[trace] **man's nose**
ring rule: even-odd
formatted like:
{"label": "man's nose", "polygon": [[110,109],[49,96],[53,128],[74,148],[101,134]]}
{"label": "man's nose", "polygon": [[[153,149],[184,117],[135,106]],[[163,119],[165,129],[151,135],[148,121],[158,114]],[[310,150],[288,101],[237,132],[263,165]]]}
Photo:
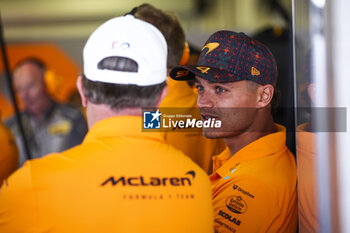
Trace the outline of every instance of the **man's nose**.
{"label": "man's nose", "polygon": [[214,103],[213,99],[209,93],[207,92],[205,92],[203,93],[199,95],[198,94],[197,104],[199,108],[209,108],[214,107]]}
{"label": "man's nose", "polygon": [[20,90],[18,90],[18,94],[20,98],[24,101],[27,99],[28,99],[28,94],[29,96],[28,90],[27,90],[24,88]]}

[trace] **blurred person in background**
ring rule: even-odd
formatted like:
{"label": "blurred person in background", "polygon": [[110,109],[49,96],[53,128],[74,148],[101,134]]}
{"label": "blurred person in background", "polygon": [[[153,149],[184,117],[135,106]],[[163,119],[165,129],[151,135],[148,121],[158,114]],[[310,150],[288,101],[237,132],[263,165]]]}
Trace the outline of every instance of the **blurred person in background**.
{"label": "blurred person in background", "polygon": [[286,146],[286,128],[273,122],[272,109],[275,101],[274,90],[277,80],[277,68],[275,60],[271,52],[266,46],[242,33],[238,33],[230,31],[219,31],[210,36],[203,48],[196,66],[177,66],[171,70],[170,77],[176,80],[182,80],[195,79],[198,92],[198,104],[203,120],[214,119],[219,120],[223,123],[220,129],[211,128],[202,130],[207,138],[223,138],[228,147],[219,155],[214,157],[213,164],[213,172],[210,176],[212,184],[212,196],[214,208],[214,224],[215,232],[297,232],[297,179],[295,159],[293,155]]}
{"label": "blurred person in background", "polygon": [[[189,47],[186,41],[184,31],[177,17],[174,13],[160,10],[149,4],[143,4],[136,7],[128,14],[133,14],[135,17],[150,23],[159,29],[162,33],[167,41],[168,49],[167,65],[168,73],[175,65],[186,65],[190,55]],[[210,140],[203,136],[201,131],[190,132],[173,130],[164,133],[165,141],[181,151],[188,156],[210,175],[212,168],[212,157],[225,149],[225,145],[223,139],[218,139]],[[196,115],[198,111],[197,106],[197,93],[192,89],[193,82],[178,82],[171,79],[167,80],[168,88],[168,93],[160,105],[160,108],[164,108],[173,111],[177,114],[190,115]]]}
{"label": "blurred person in background", "polygon": [[[83,51],[84,74],[78,78],[77,83],[83,106],[87,108],[87,115],[89,130],[82,144],[61,153],[55,153],[39,159],[29,161],[9,178],[1,188],[0,197],[0,232],[85,232],[126,232],[209,233],[213,232],[213,213],[209,178],[203,170],[182,153],[165,142],[160,132],[142,132],[142,108],[157,108],[167,92],[166,82],[167,76],[166,62],[167,56],[167,44],[161,32],[151,24],[128,15],[110,19],[95,30],[88,39]],[[156,118],[160,116],[155,112],[150,116]]]}
{"label": "blurred person in background", "polygon": [[[13,85],[21,100],[25,105],[25,109],[21,114],[25,135],[32,158],[38,158],[52,152],[59,152],[68,149],[81,143],[87,131],[87,124],[81,111],[72,107],[55,102],[50,96],[47,90],[44,78],[46,69],[45,64],[37,58],[27,58],[17,63],[14,69],[13,76]],[[6,125],[10,128],[14,135],[19,149],[20,157],[20,167],[25,162],[28,157],[24,149],[23,142],[20,137],[20,131],[14,116],[6,121]]]}

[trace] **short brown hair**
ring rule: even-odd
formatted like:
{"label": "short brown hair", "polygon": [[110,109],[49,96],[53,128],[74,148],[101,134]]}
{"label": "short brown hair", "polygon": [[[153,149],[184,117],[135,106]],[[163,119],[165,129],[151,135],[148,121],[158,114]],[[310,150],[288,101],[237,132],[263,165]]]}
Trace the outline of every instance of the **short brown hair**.
{"label": "short brown hair", "polygon": [[166,12],[156,8],[149,4],[142,4],[134,9],[132,12],[136,18],[138,18],[155,26],[162,33],[165,38],[167,43],[168,49],[167,67],[171,68],[179,64],[182,57],[183,52],[185,43],[185,34],[183,29],[177,17],[174,13],[170,12]]}
{"label": "short brown hair", "polygon": [[43,61],[35,57],[27,57],[23,59],[16,63],[14,69],[13,68],[13,73],[20,67],[25,64],[32,64],[36,66],[41,72],[42,72],[43,76],[47,68]]}
{"label": "short brown hair", "polygon": [[114,84],[92,81],[83,76],[84,94],[89,101],[95,104],[105,104],[109,106],[113,111],[118,111],[125,108],[151,108],[155,107],[162,89],[166,86],[165,82],[158,84],[150,86],[124,85],[126,84]]}
{"label": "short brown hair", "polygon": [[[105,104],[109,106],[113,111],[118,111],[124,108],[151,108],[155,107],[162,89],[166,86],[166,81],[159,84],[148,86],[142,86],[123,84],[116,84],[106,83],[95,81],[89,80],[84,74],[83,76],[84,94],[89,101],[95,104]],[[98,66],[102,69],[109,69],[118,71],[129,72],[133,71],[135,67],[133,62],[127,62],[126,58],[120,57],[115,57],[113,62],[100,62]]]}

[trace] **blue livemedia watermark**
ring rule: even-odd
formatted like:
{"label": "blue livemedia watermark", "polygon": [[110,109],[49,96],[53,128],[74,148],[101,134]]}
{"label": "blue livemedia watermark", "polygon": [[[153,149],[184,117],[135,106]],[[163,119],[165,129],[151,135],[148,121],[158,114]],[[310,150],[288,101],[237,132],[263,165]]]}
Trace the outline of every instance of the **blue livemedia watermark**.
{"label": "blue livemedia watermark", "polygon": [[146,129],[160,129],[161,127],[161,111],[160,113],[158,109],[157,111],[144,111],[143,114],[143,128]]}
{"label": "blue livemedia watermark", "polygon": [[143,129],[160,129],[163,131],[167,131],[177,129],[191,129],[214,128],[221,128],[221,121],[216,119],[212,118],[205,120],[201,120],[200,116],[196,116],[196,117],[192,114],[185,111],[181,111],[174,113],[173,109],[165,109],[165,113],[162,113],[159,109],[156,111],[143,111]]}

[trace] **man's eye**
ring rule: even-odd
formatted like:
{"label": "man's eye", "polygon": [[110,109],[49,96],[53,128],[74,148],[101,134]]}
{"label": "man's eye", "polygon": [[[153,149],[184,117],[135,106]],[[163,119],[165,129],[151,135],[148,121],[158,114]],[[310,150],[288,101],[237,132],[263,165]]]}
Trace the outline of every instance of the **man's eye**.
{"label": "man's eye", "polygon": [[204,90],[203,86],[199,85],[196,85],[196,88],[198,91],[199,92]]}
{"label": "man's eye", "polygon": [[216,88],[216,92],[218,93],[222,93],[227,91],[226,90],[218,86]]}

